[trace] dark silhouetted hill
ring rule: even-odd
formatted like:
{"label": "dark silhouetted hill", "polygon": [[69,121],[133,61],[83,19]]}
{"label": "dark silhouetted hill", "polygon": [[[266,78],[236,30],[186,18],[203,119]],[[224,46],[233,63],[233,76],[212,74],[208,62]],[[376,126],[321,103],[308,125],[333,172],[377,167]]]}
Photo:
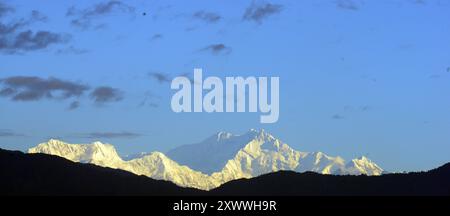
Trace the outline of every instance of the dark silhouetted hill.
{"label": "dark silhouetted hill", "polygon": [[7,195],[149,195],[160,196],[191,195],[200,194],[203,192],[198,190],[181,188],[170,182],[154,180],[144,176],[139,176],[125,171],[101,167],[89,164],[76,163],[60,157],[42,154],[26,154],[16,151],[8,151],[0,149],[0,194]]}
{"label": "dark silhouetted hill", "polygon": [[422,172],[403,174],[387,174],[380,176],[345,176],[323,175],[311,172],[299,173],[284,171],[264,175],[251,179],[242,179],[229,182],[210,192],[215,195],[220,195],[277,196],[281,195],[286,196],[319,196],[323,195],[330,196],[390,196],[433,196],[450,195],[450,162],[441,167],[427,172]]}
{"label": "dark silhouetted hill", "polygon": [[193,189],[181,188],[170,182],[156,180],[143,176],[139,176],[125,171],[101,167],[89,164],[76,163],[57,156],[42,154],[26,154],[21,152],[0,150],[0,195],[138,195],[161,196],[205,195],[246,196],[346,196],[387,196],[430,195],[450,195],[450,163],[431,171],[405,174],[388,174],[380,176],[345,176],[323,175],[311,172],[303,173],[284,171],[264,175],[251,179],[242,179],[229,182],[209,192]]}

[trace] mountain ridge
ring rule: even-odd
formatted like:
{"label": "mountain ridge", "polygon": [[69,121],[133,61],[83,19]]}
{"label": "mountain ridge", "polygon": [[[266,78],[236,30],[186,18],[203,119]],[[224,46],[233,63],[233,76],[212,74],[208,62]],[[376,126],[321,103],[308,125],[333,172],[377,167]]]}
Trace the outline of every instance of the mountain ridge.
{"label": "mountain ridge", "polygon": [[122,159],[112,145],[99,142],[88,144],[70,144],[54,139],[29,149],[28,153],[43,153],[61,156],[76,162],[89,163],[129,171],[139,175],[145,175],[154,179],[169,180],[180,186],[209,190],[217,187],[229,181],[242,178],[251,178],[261,175],[282,170],[291,170],[299,172],[312,171],[324,174],[380,175],[384,170],[367,158],[355,159],[346,164],[344,159],[338,156],[332,157],[320,152],[301,152],[295,150],[285,143],[263,130],[257,130],[253,129],[242,135],[235,135],[225,132],[219,132],[199,143],[181,146],[165,154],[160,152],[142,153],[127,160]]}
{"label": "mountain ridge", "polygon": [[313,172],[298,173],[293,171],[280,171],[263,175],[250,179],[241,179],[228,182],[210,191],[205,191],[180,187],[170,181],[156,180],[143,176],[139,176],[130,172],[84,163],[77,163],[58,156],[38,153],[34,154],[0,149],[0,178],[3,182],[0,186],[0,195],[116,195],[177,196],[407,196],[450,196],[450,163],[428,171],[403,174],[385,174],[380,176],[326,175]]}

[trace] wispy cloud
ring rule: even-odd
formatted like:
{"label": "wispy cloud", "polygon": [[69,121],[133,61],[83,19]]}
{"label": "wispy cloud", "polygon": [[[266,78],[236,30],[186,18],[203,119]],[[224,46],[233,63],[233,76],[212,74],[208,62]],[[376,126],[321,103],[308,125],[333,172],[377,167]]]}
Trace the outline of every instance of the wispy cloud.
{"label": "wispy cloud", "polygon": [[366,74],[362,75],[361,74],[361,79],[369,81],[374,83],[378,82],[378,79],[376,77]]}
{"label": "wispy cloud", "polygon": [[185,28],[186,33],[187,32],[191,32],[197,30],[197,27],[193,26]]}
{"label": "wispy cloud", "polygon": [[147,75],[151,76],[149,77],[159,82],[160,83],[167,83],[171,82],[171,78],[170,75],[164,73],[158,72],[152,72]]}
{"label": "wispy cloud", "polygon": [[74,137],[90,139],[129,139],[136,138],[144,135],[142,135],[142,134],[130,132],[93,132],[89,133],[79,134],[73,135]]}
{"label": "wispy cloud", "polygon": [[[0,78],[0,97],[8,98],[12,101],[20,101],[24,102],[33,101],[39,101],[45,99],[59,101],[66,101],[69,99],[76,99],[68,105],[68,110],[76,110],[80,105],[79,99],[92,88],[88,85],[52,77],[48,78],[44,78],[33,76],[10,76],[12,77]],[[96,105],[102,105],[107,103],[121,101],[124,94],[121,90],[107,86],[101,86],[93,89],[89,95]]]}
{"label": "wispy cloud", "polygon": [[66,43],[70,37],[59,34],[47,31],[41,31],[35,32],[28,30],[18,33],[12,41],[0,44],[0,49],[2,50],[9,51],[13,53],[20,51],[31,51],[44,49],[53,44]]}
{"label": "wispy cloud", "polygon": [[354,11],[359,10],[360,7],[359,6],[354,0],[337,0],[336,3],[336,5],[339,9],[350,10]]}
{"label": "wispy cloud", "polygon": [[9,13],[11,13],[15,11],[14,8],[10,7],[12,6],[7,5],[2,2],[0,2],[0,18],[4,16]]}
{"label": "wispy cloud", "polygon": [[71,54],[80,55],[84,54],[89,53],[89,50],[85,49],[80,49],[73,46],[70,46],[65,48],[59,49],[55,52],[55,53],[59,55],[64,55]]}
{"label": "wispy cloud", "polygon": [[25,137],[26,135],[14,132],[10,130],[4,129],[0,129],[0,137]]}
{"label": "wispy cloud", "polygon": [[428,77],[431,79],[437,79],[441,78],[441,75],[439,74],[433,74]]}
{"label": "wispy cloud", "polygon": [[356,112],[367,112],[373,109],[374,108],[368,105],[356,106],[354,106],[348,105],[344,107],[344,111],[347,112],[351,112],[349,113]]}
{"label": "wispy cloud", "polygon": [[203,21],[207,23],[215,23],[219,22],[222,18],[219,14],[211,12],[206,12],[208,11],[200,10],[202,11],[198,11],[193,14],[193,18]]}
{"label": "wispy cloud", "polygon": [[84,30],[92,28],[97,29],[106,25],[102,24],[96,24],[93,22],[94,20],[108,15],[113,13],[132,14],[135,12],[135,8],[121,1],[112,0],[110,1],[104,2],[96,4],[91,7],[83,9],[78,9],[74,6],[70,7],[66,12],[66,16],[71,17],[75,17],[71,21],[71,25],[79,28]]}
{"label": "wispy cloud", "polygon": [[144,95],[144,99],[139,103],[138,107],[140,107],[149,106],[154,108],[159,107],[159,104],[154,100],[160,100],[161,98],[161,97],[156,95],[149,91],[146,91]]}
{"label": "wispy cloud", "polygon": [[156,34],[155,34],[149,39],[154,40],[162,39],[163,37],[163,35],[159,33],[158,33]]}
{"label": "wispy cloud", "polygon": [[51,77],[47,79],[42,78],[33,76],[12,76],[0,80],[0,85],[3,87],[0,91],[0,97],[5,97],[9,98],[14,101],[34,101],[46,98],[47,99],[62,99],[75,98],[80,96],[89,89],[89,86],[69,81],[59,79]]}
{"label": "wispy cloud", "polygon": [[70,110],[74,110],[78,108],[79,108],[80,104],[80,102],[78,101],[74,101],[69,105],[68,109]]}
{"label": "wispy cloud", "polygon": [[339,114],[336,114],[331,117],[333,120],[341,120],[346,118],[344,116]]}
{"label": "wispy cloud", "polygon": [[[55,33],[50,31],[42,30],[35,30],[27,29],[25,28],[36,22],[44,22],[48,20],[47,16],[36,10],[32,10],[29,18],[14,19],[10,23],[0,20],[0,52],[8,54],[15,54],[30,51],[46,49],[48,47],[52,45],[68,42],[71,38],[68,34]],[[0,19],[16,10],[12,7],[0,2]]]}
{"label": "wispy cloud", "polygon": [[44,14],[39,11],[35,10],[34,9],[31,13],[31,19],[35,21],[43,22],[47,22],[48,21],[48,17]]}
{"label": "wispy cloud", "polygon": [[359,106],[359,110],[363,112],[365,112],[369,111],[373,109],[371,106],[365,105],[360,107]]}
{"label": "wispy cloud", "polygon": [[409,0],[409,2],[420,5],[425,5],[426,3],[426,1],[424,0]]}
{"label": "wispy cloud", "polygon": [[261,1],[253,1],[249,7],[247,7],[243,16],[243,20],[249,21],[253,21],[259,24],[261,24],[263,20],[273,15],[278,14],[283,10],[283,6],[279,4],[273,4]]}
{"label": "wispy cloud", "polygon": [[90,96],[94,101],[97,105],[102,105],[108,103],[121,101],[123,98],[123,93],[121,90],[114,88],[106,86],[101,86],[103,87],[98,87],[93,90],[90,94]]}
{"label": "wispy cloud", "polygon": [[229,47],[221,43],[219,44],[212,44],[205,47],[199,50],[201,51],[208,52],[214,55],[226,55],[231,53],[232,51],[231,47]]}
{"label": "wispy cloud", "polygon": [[437,73],[431,74],[428,76],[428,78],[433,79],[440,79],[445,77],[449,75],[450,71],[450,67],[446,67],[448,68],[444,68],[446,69],[442,71]]}

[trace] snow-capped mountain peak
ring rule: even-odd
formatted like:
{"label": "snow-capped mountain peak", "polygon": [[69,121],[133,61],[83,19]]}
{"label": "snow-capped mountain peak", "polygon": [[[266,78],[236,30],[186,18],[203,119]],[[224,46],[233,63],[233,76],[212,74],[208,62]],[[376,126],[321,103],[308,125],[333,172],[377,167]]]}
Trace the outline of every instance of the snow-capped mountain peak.
{"label": "snow-capped mountain peak", "polygon": [[168,152],[167,156],[160,152],[142,153],[128,157],[123,160],[112,145],[99,142],[94,142],[90,144],[70,144],[54,139],[30,149],[29,153],[45,153],[60,156],[76,162],[92,163],[96,165],[126,170],[139,175],[145,175],[155,179],[161,179],[171,181],[181,186],[208,190],[217,187],[225,182],[241,178],[251,178],[264,174],[284,170],[290,170],[300,172],[311,171],[326,174],[361,175],[381,175],[384,170],[365,156],[352,160],[346,163],[344,159],[338,156],[334,157],[321,152],[303,152],[295,150],[285,143],[263,130],[256,130],[252,129],[241,135],[236,135],[226,132],[220,132],[198,143],[178,147]]}
{"label": "snow-capped mountain peak", "polygon": [[345,169],[344,174],[356,175],[360,174],[369,175],[381,175],[384,171],[384,170],[374,163],[371,160],[364,156],[361,157],[356,159],[351,160],[346,166],[346,171]]}
{"label": "snow-capped mountain peak", "polygon": [[98,141],[90,144],[69,144],[59,140],[54,139],[50,139],[48,142],[39,144],[39,145],[33,148],[29,149],[28,153],[42,153],[54,155],[62,157],[76,162],[89,163],[94,163],[100,165],[117,168],[116,164],[122,161],[113,145],[103,143]]}
{"label": "snow-capped mountain peak", "polygon": [[183,145],[169,151],[166,155],[183,165],[187,165],[193,169],[208,174],[219,171],[223,168],[227,161],[234,157],[236,153],[255,137],[255,134],[248,133],[243,135],[236,135],[226,132],[220,132],[198,143]]}
{"label": "snow-capped mountain peak", "polygon": [[153,152],[144,154],[140,157],[125,161],[118,155],[116,150],[112,145],[99,142],[94,142],[90,144],[71,144],[58,140],[52,139],[47,142],[42,143],[35,147],[28,150],[29,153],[44,153],[59,156],[75,162],[90,163],[100,166],[121,169],[140,175],[144,175],[156,179],[171,181],[181,186],[198,188],[207,190],[219,186],[221,182],[212,182],[208,176],[197,171],[195,171],[186,166],[182,166],[169,158],[161,152]]}

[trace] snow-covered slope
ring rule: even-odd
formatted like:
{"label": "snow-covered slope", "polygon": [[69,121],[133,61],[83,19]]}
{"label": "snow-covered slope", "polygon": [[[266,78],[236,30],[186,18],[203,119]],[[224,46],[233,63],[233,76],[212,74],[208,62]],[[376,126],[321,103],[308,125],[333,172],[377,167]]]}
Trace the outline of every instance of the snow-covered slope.
{"label": "snow-covered slope", "polygon": [[123,162],[122,160],[113,146],[109,144],[104,144],[100,142],[95,142],[90,144],[80,145],[73,145],[54,139],[52,139],[45,143],[42,143],[35,147],[28,150],[29,153],[42,153],[60,156],[72,161],[86,163],[91,163],[102,166],[114,168],[119,168]]}
{"label": "snow-covered slope", "polygon": [[336,174],[356,175],[360,174],[373,175],[379,175],[383,174],[384,170],[374,163],[371,160],[364,156],[361,157],[356,159],[354,159],[347,164],[345,169],[343,170],[339,170],[341,171]]}
{"label": "snow-covered slope", "polygon": [[112,145],[95,142],[91,144],[70,144],[55,140],[40,144],[36,147],[29,149],[29,153],[43,153],[61,156],[76,162],[91,163],[102,166],[126,170],[139,175],[144,175],[152,178],[171,181],[178,185],[208,190],[217,187],[226,182],[241,178],[251,178],[264,174],[284,170],[290,170],[300,172],[311,171],[326,174],[351,175],[381,175],[384,170],[364,156],[346,163],[343,158],[329,156],[321,152],[301,152],[293,149],[285,143],[264,131],[251,130],[242,135],[233,135],[229,133],[221,132],[197,144],[182,146],[168,152],[167,156],[160,152],[144,153],[131,156],[124,160],[119,156]]}
{"label": "snow-covered slope", "polygon": [[208,176],[197,171],[195,171],[186,166],[182,166],[167,157],[162,153],[158,152],[154,152],[142,155],[142,157],[133,159],[126,161],[122,160],[112,145],[95,142],[91,144],[70,144],[53,139],[45,143],[42,143],[33,148],[29,149],[28,153],[42,153],[54,155],[66,158],[75,162],[90,163],[101,166],[125,170],[140,175],[144,175],[155,179],[171,181],[180,186],[190,187],[209,190],[220,185],[220,182],[211,182],[212,179]]}
{"label": "snow-covered slope", "polygon": [[244,135],[238,136],[225,132],[220,132],[199,143],[180,146],[166,153],[169,157],[181,164],[186,165],[194,169],[202,172],[208,174],[222,170],[228,160],[232,159],[237,153],[237,152],[243,148],[254,138],[252,133],[248,133]]}
{"label": "snow-covered slope", "polygon": [[252,137],[251,141],[240,150],[239,150],[234,158],[228,161],[223,169],[219,172],[213,173],[212,177],[217,180],[228,181],[240,178],[249,178],[272,172],[283,170],[290,170],[299,172],[312,171],[324,174],[335,174],[339,172],[346,174],[350,173],[354,175],[365,174],[369,175],[378,174],[378,171],[373,171],[369,169],[372,167],[380,168],[375,164],[371,162],[365,163],[357,163],[362,165],[357,167],[350,164],[346,165],[344,160],[340,157],[332,157],[320,152],[304,152],[296,151],[286,144],[267,133],[262,130],[260,131],[251,130],[245,136]]}

